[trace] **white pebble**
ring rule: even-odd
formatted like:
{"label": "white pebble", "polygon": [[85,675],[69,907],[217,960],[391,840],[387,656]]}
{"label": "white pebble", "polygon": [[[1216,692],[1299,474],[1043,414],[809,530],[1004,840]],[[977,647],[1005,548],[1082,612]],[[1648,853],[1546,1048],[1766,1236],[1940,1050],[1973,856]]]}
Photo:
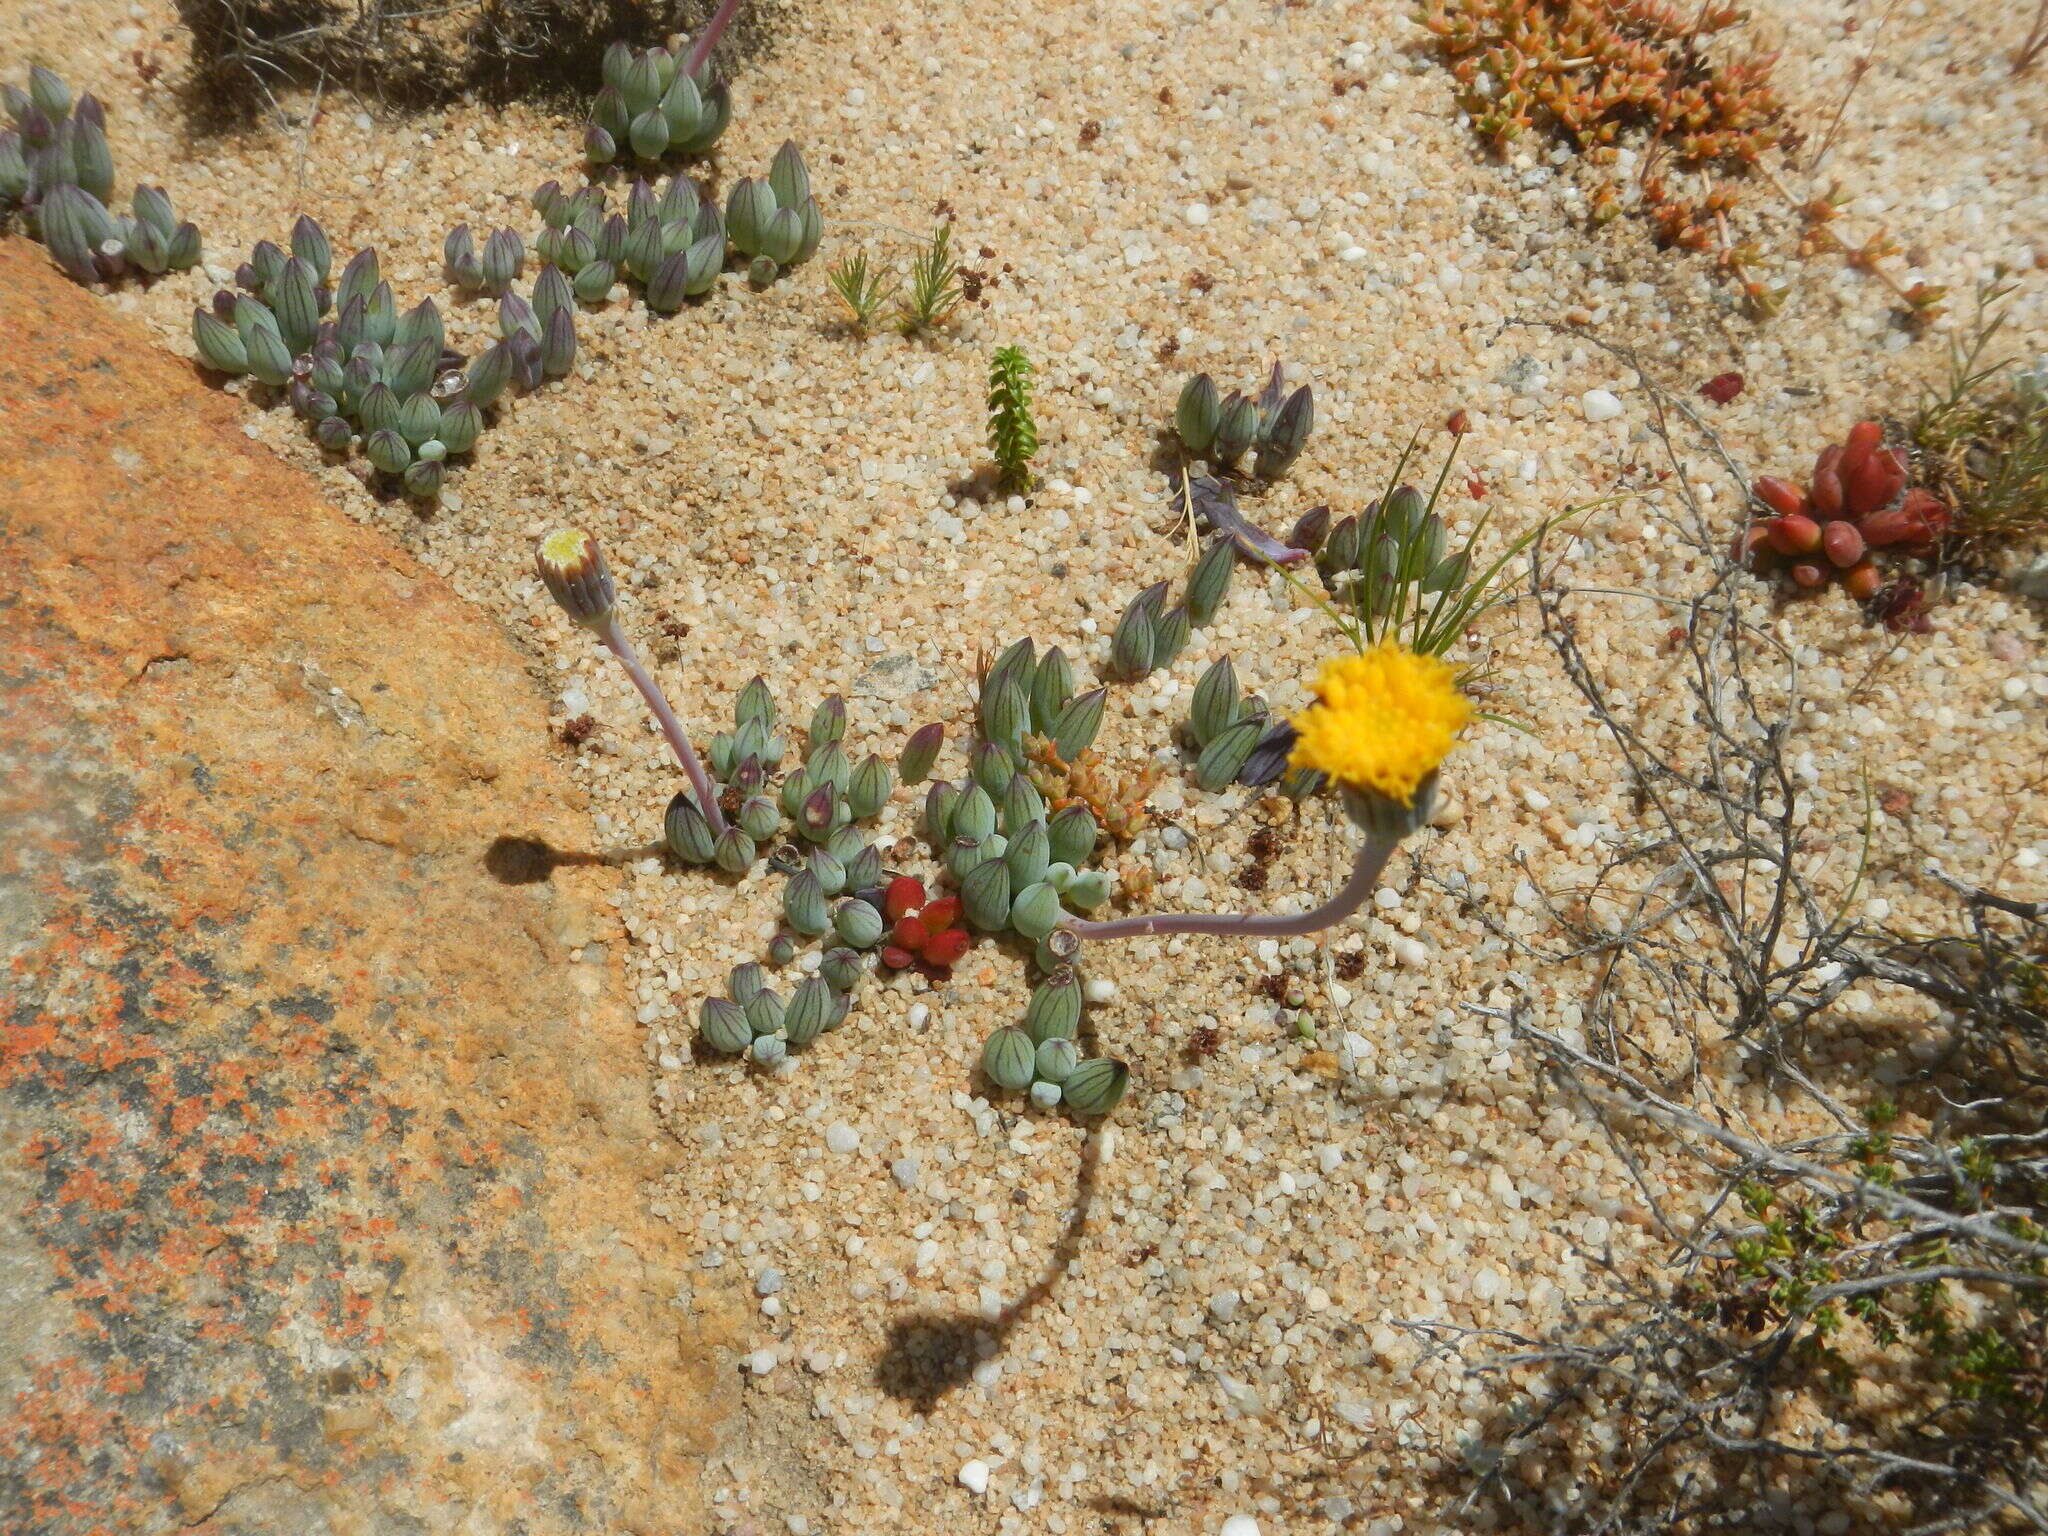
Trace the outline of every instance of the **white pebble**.
{"label": "white pebble", "polygon": [[1237,1514],[1226,1519],[1220,1528],[1219,1536],[1261,1536],[1261,1528],[1256,1519],[1249,1515]]}
{"label": "white pebble", "polygon": [[957,1474],[958,1481],[971,1492],[977,1495],[984,1494],[989,1486],[990,1470],[985,1462],[975,1458],[962,1465]]}
{"label": "white pebble", "polygon": [[2029,690],[2027,680],[2021,677],[2008,677],[2001,686],[2002,697],[2009,702],[2017,702],[2025,698]]}
{"label": "white pebble", "polygon": [[1092,978],[1085,983],[1084,992],[1087,1001],[1098,1003],[1107,1002],[1116,995],[1116,983],[1106,978]]}
{"label": "white pebble", "polygon": [[1185,211],[1185,217],[1189,224],[1199,226],[1204,225],[1209,221],[1210,211],[1206,204],[1198,202],[1188,205]]}
{"label": "white pebble", "polygon": [[1619,398],[1609,391],[1602,389],[1594,389],[1585,392],[1581,398],[1583,416],[1589,422],[1602,422],[1616,418],[1622,414],[1623,406]]}
{"label": "white pebble", "polygon": [[1374,904],[1382,910],[1394,910],[1402,904],[1399,892],[1390,887],[1380,887],[1374,893]]}
{"label": "white pebble", "polygon": [[782,1290],[785,1282],[783,1274],[780,1270],[770,1266],[762,1269],[755,1278],[754,1286],[757,1296],[764,1297],[773,1296]]}
{"label": "white pebble", "polygon": [[859,1133],[852,1127],[843,1122],[833,1122],[826,1130],[825,1137],[828,1148],[836,1153],[845,1154],[855,1151],[859,1145]]}
{"label": "white pebble", "polygon": [[891,1162],[891,1175],[900,1188],[907,1192],[914,1191],[917,1187],[921,1172],[920,1161],[914,1157],[902,1157]]}
{"label": "white pebble", "polygon": [[751,1353],[747,1360],[747,1368],[754,1377],[764,1377],[776,1367],[777,1357],[772,1349],[762,1348]]}

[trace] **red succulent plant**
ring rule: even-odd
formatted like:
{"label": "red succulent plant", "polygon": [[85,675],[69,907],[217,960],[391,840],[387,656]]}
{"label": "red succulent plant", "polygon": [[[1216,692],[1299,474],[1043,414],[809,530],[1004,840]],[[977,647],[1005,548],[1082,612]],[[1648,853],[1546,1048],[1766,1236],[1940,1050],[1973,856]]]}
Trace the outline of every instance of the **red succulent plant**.
{"label": "red succulent plant", "polygon": [[[1931,556],[1953,521],[1948,507],[1928,490],[1908,486],[1909,468],[1904,450],[1883,446],[1883,427],[1876,421],[1861,421],[1852,428],[1845,442],[1822,450],[1807,489],[1775,476],[1759,476],[1752,486],[1754,497],[1777,515],[1750,526],[1739,541],[1734,556],[1744,564],[1779,563],[1802,588],[1819,588],[1838,578],[1848,595],[1865,602],[1910,588],[1917,600],[1920,586],[1905,577],[1888,589],[1871,555],[1881,549],[1908,556]],[[1927,628],[1919,600],[1880,603],[1877,613],[1893,629]]]}
{"label": "red succulent plant", "polygon": [[896,970],[918,965],[930,970],[945,971],[958,961],[972,943],[971,935],[959,924],[962,903],[954,895],[929,899],[922,883],[914,877],[900,876],[890,882],[884,893],[884,912],[891,926],[879,953],[884,964]]}

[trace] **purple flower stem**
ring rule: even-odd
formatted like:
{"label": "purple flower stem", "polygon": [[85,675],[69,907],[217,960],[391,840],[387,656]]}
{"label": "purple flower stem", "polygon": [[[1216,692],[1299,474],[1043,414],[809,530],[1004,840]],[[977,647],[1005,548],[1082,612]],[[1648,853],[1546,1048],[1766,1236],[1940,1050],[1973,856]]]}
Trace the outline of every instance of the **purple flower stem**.
{"label": "purple flower stem", "polygon": [[700,762],[682,724],[612,616],[597,632],[602,643],[615,655],[645,700],[692,785],[693,793],[715,836],[727,830],[715,789]]}
{"label": "purple flower stem", "polygon": [[1063,924],[1084,940],[1115,939],[1177,933],[1247,938],[1303,936],[1337,924],[1360,909],[1376,887],[1383,869],[1401,839],[1383,834],[1368,834],[1345,885],[1329,902],[1299,915],[1159,914],[1096,922],[1072,917]]}
{"label": "purple flower stem", "polygon": [[680,71],[692,79],[716,45],[738,8],[739,0],[724,0],[694,43]]}

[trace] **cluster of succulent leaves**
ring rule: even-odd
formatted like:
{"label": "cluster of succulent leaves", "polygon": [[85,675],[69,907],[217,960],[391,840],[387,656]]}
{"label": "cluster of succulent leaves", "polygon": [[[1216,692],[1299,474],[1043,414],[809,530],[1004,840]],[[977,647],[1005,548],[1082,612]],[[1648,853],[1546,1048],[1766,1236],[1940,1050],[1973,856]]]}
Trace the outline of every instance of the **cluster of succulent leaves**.
{"label": "cluster of succulent leaves", "polygon": [[992,1084],[1009,1092],[1027,1092],[1034,1107],[1046,1110],[1062,1107],[1091,1118],[1109,1113],[1122,1098],[1130,1079],[1127,1065],[1114,1059],[1084,1056],[1078,1038],[1084,999],[1080,980],[1072,965],[1060,965],[1032,991],[1022,1023],[999,1027],[984,1044],[981,1061],[984,1074]]}
{"label": "cluster of succulent leaves", "polygon": [[716,77],[709,57],[693,72],[685,72],[686,53],[656,46],[637,52],[622,41],[609,45],[602,59],[602,83],[585,136],[584,155],[592,166],[608,165],[625,155],[643,162],[660,162],[666,157],[699,155],[709,150],[730,122],[731,102],[727,84]]}
{"label": "cluster of succulent leaves", "polygon": [[123,216],[107,207],[115,176],[103,105],[89,92],[74,99],[61,77],[39,65],[30,70],[27,90],[7,83],[0,91],[13,126],[0,134],[0,217],[19,209],[31,233],[42,241],[59,267],[77,282],[113,281],[132,271],[148,276],[190,269],[201,259],[201,240],[195,224],[178,220],[164,188],[138,185],[131,197],[131,213]]}
{"label": "cluster of succulent leaves", "polygon": [[1303,452],[1314,423],[1312,389],[1305,384],[1290,392],[1286,389],[1283,365],[1276,360],[1266,385],[1255,397],[1233,390],[1220,397],[1210,374],[1198,373],[1183,388],[1175,410],[1175,431],[1186,452],[1226,470],[1233,468],[1248,450],[1254,453],[1254,472],[1260,480],[1273,481],[1283,476]]}
{"label": "cluster of succulent leaves", "polygon": [[[1443,655],[1476,619],[1506,599],[1495,587],[1505,567],[1545,529],[1547,522],[1514,539],[1492,563],[1480,569],[1473,553],[1492,510],[1483,515],[1462,548],[1449,550],[1447,527],[1437,508],[1456,450],[1455,441],[1427,497],[1411,484],[1398,483],[1359,514],[1332,521],[1328,508],[1316,508],[1302,518],[1290,536],[1296,546],[1311,551],[1337,623],[1359,650],[1390,638],[1423,655]],[[1389,479],[1398,482],[1417,444],[1412,439]]]}
{"label": "cluster of succulent leaves", "polygon": [[640,178],[628,188],[624,213],[607,212],[607,190],[591,184],[567,193],[553,180],[536,189],[531,201],[544,222],[534,241],[536,254],[563,267],[580,299],[600,302],[621,275],[641,284],[643,299],[655,313],[668,314],[681,308],[685,300],[710,291],[726,259],[726,229],[716,204],[705,198],[697,184],[679,172],[660,189]]}
{"label": "cluster of succulent leaves", "polygon": [[[1701,1307],[1756,1334],[1788,1326],[1795,1328],[1794,1348],[1828,1375],[1840,1390],[1851,1390],[1858,1373],[1836,1342],[1847,1319],[1857,1320],[1875,1344],[1895,1356],[1920,1356],[1935,1362],[1956,1402],[1997,1404],[2001,1413],[2019,1413],[2033,1423],[2048,1423],[2048,1396],[2042,1391],[2040,1329],[2048,1317],[2048,1292],[2027,1282],[2048,1273],[2039,1260],[2022,1260],[2010,1297],[1988,1306],[1983,1291],[1965,1303],[1953,1279],[1937,1274],[1921,1283],[1854,1289],[1874,1261],[1894,1270],[1936,1269],[1960,1262],[1940,1235],[1917,1238],[1858,1205],[1795,1195],[1754,1178],[1737,1187],[1743,1208],[1756,1225],[1735,1243],[1716,1294]],[[1931,1193],[1936,1202],[1971,1211],[2013,1206],[2011,1180],[2032,1180],[2017,1164],[2004,1164],[1987,1144],[1965,1138],[1946,1160],[1951,1187]],[[1905,1179],[1891,1145],[1895,1106],[1882,1102],[1867,1112],[1865,1132],[1848,1142],[1845,1170],[1864,1182],[1889,1189]],[[2002,1218],[2013,1236],[2039,1244],[2045,1233],[2025,1215]],[[1847,1285],[1839,1300],[1815,1300],[1818,1292]]]}
{"label": "cluster of succulent leaves", "polygon": [[1020,345],[998,348],[991,360],[988,396],[988,438],[1001,486],[1013,490],[1026,490],[1031,483],[1030,461],[1039,446],[1038,430],[1030,412],[1033,368]]}
{"label": "cluster of succulent leaves", "polygon": [[511,388],[529,390],[570,370],[576,355],[573,291],[560,269],[544,265],[536,278],[531,302],[508,289],[499,302],[500,339],[468,363],[448,348],[442,319],[431,298],[401,314],[374,247],[356,252],[330,287],[331,242],[316,221],[301,215],[290,234],[290,254],[270,241],[260,241],[236,273],[240,293],[218,290],[209,308],[194,309],[193,336],[200,359],[210,369],[283,389],[294,411],[309,422],[321,447],[342,454],[358,441],[371,466],[414,496],[431,501],[441,493],[447,461],[472,451],[491,407]]}
{"label": "cluster of succulent leaves", "polygon": [[802,156],[792,141],[783,142],[765,178],[740,177],[727,194],[725,226],[734,248],[749,259],[749,280],[763,288],[788,269],[808,261],[822,237],[822,219]]}

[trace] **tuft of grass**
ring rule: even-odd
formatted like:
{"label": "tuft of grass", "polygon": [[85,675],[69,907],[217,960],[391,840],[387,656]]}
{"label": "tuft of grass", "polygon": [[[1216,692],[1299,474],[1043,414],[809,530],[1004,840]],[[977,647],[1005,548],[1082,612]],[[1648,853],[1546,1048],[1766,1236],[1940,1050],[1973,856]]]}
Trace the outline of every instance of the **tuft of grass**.
{"label": "tuft of grass", "polygon": [[943,323],[961,303],[963,295],[958,280],[958,269],[950,254],[951,222],[937,225],[928,245],[911,263],[909,296],[900,312],[902,328],[906,334],[927,331]]}
{"label": "tuft of grass", "polygon": [[2015,288],[2000,270],[1978,288],[1971,326],[1950,340],[1947,379],[1916,411],[1907,428],[1921,481],[1947,501],[1956,516],[1948,546],[1956,560],[1990,565],[2004,549],[2048,535],[2048,370],[2014,370],[2011,359],[1992,360],[1992,351],[2005,322],[2004,303]]}
{"label": "tuft of grass", "polygon": [[867,252],[863,248],[828,269],[827,275],[831,288],[851,313],[856,324],[864,330],[869,330],[896,289],[896,281],[892,274],[870,262]]}
{"label": "tuft of grass", "polygon": [[1022,491],[1032,483],[1029,461],[1040,443],[1030,409],[1032,366],[1021,347],[1013,345],[997,349],[991,361],[987,402],[989,442],[1003,488]]}

